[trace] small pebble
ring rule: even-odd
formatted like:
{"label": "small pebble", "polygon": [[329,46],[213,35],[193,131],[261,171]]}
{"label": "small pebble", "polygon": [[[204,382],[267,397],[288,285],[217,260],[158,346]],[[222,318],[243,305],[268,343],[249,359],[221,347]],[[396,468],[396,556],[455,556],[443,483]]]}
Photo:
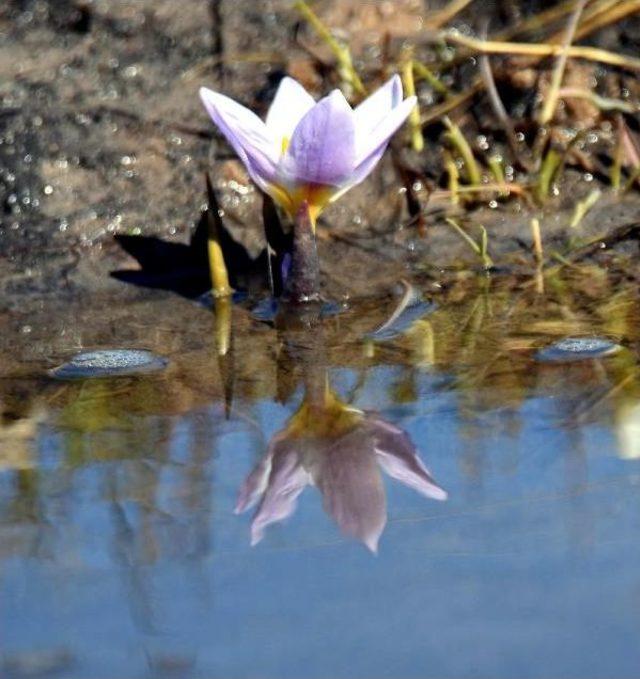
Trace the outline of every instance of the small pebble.
{"label": "small pebble", "polygon": [[50,375],[59,379],[81,379],[131,375],[158,371],[164,369],[168,365],[168,360],[147,350],[112,349],[92,351],[81,353],[75,356],[68,362],[50,371]]}
{"label": "small pebble", "polygon": [[606,338],[590,337],[567,337],[539,350],[536,356],[537,360],[543,362],[565,362],[594,359],[608,356],[617,352],[621,349],[620,345]]}

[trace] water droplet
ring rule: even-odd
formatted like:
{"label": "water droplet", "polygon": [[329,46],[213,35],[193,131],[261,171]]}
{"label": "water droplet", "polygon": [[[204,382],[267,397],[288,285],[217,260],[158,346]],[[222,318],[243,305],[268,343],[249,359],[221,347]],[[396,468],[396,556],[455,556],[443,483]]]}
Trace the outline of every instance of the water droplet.
{"label": "water droplet", "polygon": [[86,352],[76,355],[68,362],[50,371],[51,375],[59,379],[78,379],[119,376],[158,371],[163,369],[168,365],[168,360],[147,350],[110,349]]}
{"label": "water droplet", "polygon": [[536,356],[537,360],[544,362],[569,362],[581,360],[599,358],[611,355],[617,352],[621,349],[620,345],[606,338],[590,337],[567,337],[539,350]]}
{"label": "water droplet", "polygon": [[484,135],[478,135],[477,138],[477,144],[480,150],[485,150],[485,151],[489,149],[489,144],[486,136]]}
{"label": "water droplet", "polygon": [[53,187],[50,185],[45,185],[43,189],[43,193],[46,195],[51,195],[53,192]]}

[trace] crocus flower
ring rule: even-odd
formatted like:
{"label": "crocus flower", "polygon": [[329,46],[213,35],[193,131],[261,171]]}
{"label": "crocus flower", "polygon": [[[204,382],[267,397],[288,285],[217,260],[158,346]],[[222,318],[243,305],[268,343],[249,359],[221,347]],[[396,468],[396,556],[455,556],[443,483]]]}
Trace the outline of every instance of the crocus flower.
{"label": "crocus flower", "polygon": [[256,545],[263,537],[265,530],[270,524],[282,521],[294,513],[297,499],[307,485],[315,485],[322,495],[324,509],[336,522],[344,534],[362,541],[374,553],[386,523],[386,500],[380,470],[426,497],[438,500],[446,499],[447,493],[438,486],[418,456],[412,441],[404,431],[373,413],[362,412],[344,405],[330,394],[322,413],[305,403],[285,428],[273,437],[266,454],[246,480],[240,492],[235,512],[240,513],[258,505],[251,527],[251,542]]}
{"label": "crocus flower", "polygon": [[200,96],[210,116],[238,155],[254,182],[294,218],[302,204],[306,201],[312,223],[325,206],[365,179],[381,158],[391,137],[409,115],[417,100],[413,96],[403,100],[401,79],[396,75],[353,110],[340,91],[336,89],[317,103],[295,79],[286,77],[282,80],[264,122],[250,110],[221,94],[205,88],[200,89]]}

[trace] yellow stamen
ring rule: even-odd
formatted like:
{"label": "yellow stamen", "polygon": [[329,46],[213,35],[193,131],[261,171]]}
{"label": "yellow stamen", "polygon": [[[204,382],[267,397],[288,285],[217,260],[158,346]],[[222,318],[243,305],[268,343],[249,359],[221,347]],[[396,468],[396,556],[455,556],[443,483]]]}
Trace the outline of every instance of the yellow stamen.
{"label": "yellow stamen", "polygon": [[318,216],[330,201],[336,192],[335,188],[331,186],[312,184],[307,184],[301,185],[293,190],[289,190],[283,186],[272,184],[269,188],[269,192],[271,196],[279,206],[283,208],[291,218],[295,218],[298,211],[303,202],[307,201],[310,220],[315,232],[315,226]]}
{"label": "yellow stamen", "polygon": [[281,144],[281,154],[285,155],[284,154],[287,150],[290,142],[290,138],[286,136],[285,135],[282,139]]}
{"label": "yellow stamen", "polygon": [[291,437],[339,437],[354,427],[364,417],[362,412],[342,402],[327,386],[323,403],[312,403],[305,399],[286,427],[287,435]]}

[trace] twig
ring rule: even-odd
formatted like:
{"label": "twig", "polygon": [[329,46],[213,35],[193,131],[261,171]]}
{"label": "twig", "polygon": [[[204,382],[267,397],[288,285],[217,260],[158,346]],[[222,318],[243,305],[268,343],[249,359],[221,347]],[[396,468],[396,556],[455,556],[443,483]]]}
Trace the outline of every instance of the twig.
{"label": "twig", "polygon": [[455,109],[469,101],[476,93],[482,89],[482,78],[476,77],[467,87],[463,92],[457,94],[453,94],[443,102],[430,108],[421,118],[421,124],[426,125],[436,121],[440,121],[442,116],[446,115]]}
{"label": "twig", "polygon": [[593,189],[585,199],[577,202],[570,224],[570,228],[576,228],[580,223],[587,213],[601,197],[601,191],[597,189]]}
{"label": "twig", "polygon": [[339,42],[304,0],[296,0],[293,5],[313,27],[322,39],[332,51],[337,61],[339,74],[342,80],[353,88],[358,94],[363,95],[367,92],[353,64],[349,47]]}
{"label": "twig", "polygon": [[470,146],[458,126],[445,116],[443,120],[444,125],[447,127],[448,131],[446,136],[462,158],[464,162],[468,178],[470,184],[475,185],[479,185],[482,179],[480,170]]}
{"label": "twig", "polygon": [[[561,45],[544,43],[524,43],[514,42],[486,41],[452,32],[443,32],[440,37],[445,41],[464,46],[477,53],[494,54],[517,54],[536,57],[559,56],[563,50]],[[567,57],[578,58],[621,67],[631,70],[640,71],[640,59],[593,47],[572,45],[567,50]]]}
{"label": "twig", "polygon": [[456,221],[448,217],[446,221],[463,239],[482,261],[483,266],[487,269],[493,267],[493,262],[489,255],[487,250],[488,240],[486,229],[480,224],[481,234],[480,244],[476,243],[462,228]]}
{"label": "twig", "polygon": [[450,95],[449,90],[426,65],[418,61],[413,62],[414,77],[422,78],[425,79],[434,90],[445,97]]}
{"label": "twig", "polygon": [[549,195],[552,182],[556,176],[563,160],[563,155],[554,148],[550,148],[547,153],[542,163],[538,177],[538,182],[536,188],[536,196],[539,202],[545,202]]}
{"label": "twig", "polygon": [[425,23],[428,28],[435,29],[440,28],[446,24],[469,5],[472,0],[452,0],[449,4],[442,9],[426,17]]}
{"label": "twig", "polygon": [[[419,105],[416,103],[409,116],[409,122],[412,146],[415,152],[421,152],[424,148],[424,139],[422,133],[420,118],[420,112]],[[411,58],[407,58],[404,63],[402,71],[402,78],[405,92],[407,97],[416,95],[413,71],[414,71],[414,63]]]}
{"label": "twig", "polygon": [[457,166],[451,154],[445,148],[444,153],[444,166],[448,176],[448,186],[451,197],[451,201],[452,205],[458,205],[460,200],[458,195],[459,191],[459,174]]}
{"label": "twig", "polygon": [[569,19],[565,38],[562,45],[562,50],[558,57],[552,76],[551,84],[538,119],[541,125],[545,125],[552,119],[557,105],[558,97],[558,92],[560,88],[564,74],[568,57],[568,53],[581,15],[585,5],[586,0],[577,0],[575,8]]}
{"label": "twig", "polygon": [[613,111],[615,110],[631,114],[636,113],[640,110],[640,106],[626,101],[601,96],[589,90],[575,87],[559,88],[558,95],[561,98],[575,98],[587,100],[601,111]]}
{"label": "twig", "polygon": [[542,264],[543,260],[543,250],[539,219],[535,218],[531,218],[531,228],[533,244],[533,252],[535,261],[538,265]]}
{"label": "twig", "polygon": [[[608,0],[598,5],[594,6],[585,12],[575,33],[574,40],[580,40],[586,37],[593,32],[613,23],[621,20],[632,14],[640,12],[640,7],[637,0],[627,0],[623,2],[619,0]],[[560,42],[562,34],[557,34],[550,37],[548,42]]]}
{"label": "twig", "polygon": [[484,83],[489,99],[490,104],[496,116],[502,125],[504,130],[509,147],[515,158],[518,158],[519,154],[517,141],[513,124],[500,98],[495,82],[491,68],[488,55],[481,54],[478,61],[480,74]]}

